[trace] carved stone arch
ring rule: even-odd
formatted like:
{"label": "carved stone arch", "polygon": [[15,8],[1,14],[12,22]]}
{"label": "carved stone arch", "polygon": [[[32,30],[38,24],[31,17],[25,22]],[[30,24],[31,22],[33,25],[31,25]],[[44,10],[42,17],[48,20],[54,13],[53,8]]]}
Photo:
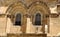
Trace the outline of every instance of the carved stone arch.
{"label": "carved stone arch", "polygon": [[[49,16],[50,12],[49,8],[46,3],[45,3],[41,1],[36,1],[38,2],[33,2],[29,7],[29,13],[31,16],[31,22],[33,20],[34,23],[34,15],[37,11],[41,11],[39,12],[43,15],[42,18],[43,20],[42,21],[43,25],[42,23],[44,29],[45,25],[45,24],[49,25]],[[43,32],[46,32],[44,30],[43,28]]]}
{"label": "carved stone arch", "polygon": [[19,13],[23,14],[22,15],[21,18],[22,16],[22,24],[21,28],[22,32],[26,32],[26,16],[25,16],[27,12],[27,8],[25,4],[20,1],[19,1],[17,2],[16,2],[10,5],[7,10],[6,13],[7,15],[11,17],[11,21],[13,22],[16,14]]}
{"label": "carved stone arch", "polygon": [[43,14],[50,14],[50,10],[46,3],[41,1],[36,1],[32,3],[29,5],[29,13],[31,13],[31,11],[35,10],[36,11],[37,10],[43,12]]}
{"label": "carved stone arch", "polygon": [[16,2],[15,2],[10,5],[9,6],[6,11],[6,14],[10,14],[12,12],[9,12],[17,9],[15,8],[20,9],[22,9],[20,10],[25,9],[26,12],[27,8],[26,4],[22,3],[24,2],[18,1]]}

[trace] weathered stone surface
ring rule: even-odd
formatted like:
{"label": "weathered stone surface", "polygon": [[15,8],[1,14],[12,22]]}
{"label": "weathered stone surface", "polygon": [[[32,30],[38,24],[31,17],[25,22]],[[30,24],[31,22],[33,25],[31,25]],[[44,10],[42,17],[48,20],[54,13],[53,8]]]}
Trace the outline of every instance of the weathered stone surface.
{"label": "weathered stone surface", "polygon": [[[38,28],[38,33],[40,34],[39,32],[42,31],[42,32],[45,32],[45,28],[44,27],[46,23],[48,25],[48,29],[47,30],[49,31],[49,34],[51,34],[51,35],[57,35],[58,33],[60,33],[60,15],[59,14],[60,13],[60,6],[57,6],[57,0],[0,0],[0,35],[3,36],[7,35],[8,32],[9,34],[12,33],[11,35],[12,35],[13,37],[17,37],[17,36],[13,36],[13,33],[17,34],[16,33],[26,33],[26,31],[30,32],[30,33],[35,33],[37,29],[33,24],[35,20],[34,19],[35,19],[35,15],[37,13],[37,11],[40,11],[39,13],[41,13],[42,14],[42,27],[40,27]],[[13,25],[15,21],[14,19],[17,18],[13,16],[16,16],[16,13],[22,13],[23,16],[22,16],[22,26],[15,26],[15,25]],[[29,16],[31,22],[30,23],[32,24],[30,26],[27,26],[29,23],[27,24],[27,16]],[[52,15],[52,18],[51,18],[50,14],[52,14],[53,13],[54,15]],[[35,37],[35,34],[33,34],[33,37]],[[7,17],[8,15],[10,15],[10,17]],[[27,36],[28,34],[23,36]],[[57,15],[54,14],[55,12]],[[40,35],[37,35],[37,36],[40,36]],[[26,29],[28,28],[29,30]],[[29,29],[29,27],[31,28]],[[19,37],[20,35],[18,36]],[[30,35],[29,36],[30,37]],[[59,13],[58,13],[59,12]],[[48,33],[48,32],[47,32]],[[9,35],[10,36],[10,35]]]}

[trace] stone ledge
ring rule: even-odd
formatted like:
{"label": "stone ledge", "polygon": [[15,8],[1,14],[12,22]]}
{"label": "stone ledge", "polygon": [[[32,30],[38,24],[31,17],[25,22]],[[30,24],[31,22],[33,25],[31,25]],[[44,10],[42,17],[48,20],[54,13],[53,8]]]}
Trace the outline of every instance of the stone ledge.
{"label": "stone ledge", "polygon": [[47,37],[47,34],[7,34],[7,37],[13,37],[11,36],[16,37],[18,36],[19,37]]}

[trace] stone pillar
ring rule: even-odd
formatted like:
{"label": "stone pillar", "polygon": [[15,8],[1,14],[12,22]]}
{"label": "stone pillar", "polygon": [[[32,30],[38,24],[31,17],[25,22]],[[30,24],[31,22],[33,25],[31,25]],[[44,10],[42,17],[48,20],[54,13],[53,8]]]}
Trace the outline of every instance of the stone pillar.
{"label": "stone pillar", "polygon": [[45,33],[48,33],[48,25],[45,25]]}
{"label": "stone pillar", "polygon": [[21,27],[21,29],[22,33],[26,33],[26,28],[27,20],[27,16],[25,14],[23,17],[23,23]]}
{"label": "stone pillar", "polygon": [[10,19],[9,18],[5,18],[8,20],[6,20],[7,22],[7,26],[6,33],[9,33],[10,31]]}
{"label": "stone pillar", "polygon": [[30,27],[31,21],[30,23],[30,18],[28,16],[27,21],[27,27],[26,32],[29,33],[30,33]]}
{"label": "stone pillar", "polygon": [[7,15],[6,20],[6,26],[7,24],[6,29],[6,33],[10,33],[11,24],[12,25],[13,25],[11,20],[11,16],[9,15]]}

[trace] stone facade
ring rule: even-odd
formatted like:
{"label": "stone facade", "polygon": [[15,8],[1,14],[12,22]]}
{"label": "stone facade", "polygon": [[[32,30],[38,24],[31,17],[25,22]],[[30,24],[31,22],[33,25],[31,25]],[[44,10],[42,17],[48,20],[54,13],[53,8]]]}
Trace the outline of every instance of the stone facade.
{"label": "stone facade", "polygon": [[[0,0],[0,36],[7,36],[7,34],[20,34],[20,33],[29,33],[30,34],[33,33],[35,34],[38,33],[38,34],[46,33],[47,34],[47,36],[57,36],[60,35],[60,15],[59,14],[60,14],[60,11],[59,11],[60,10],[60,5],[57,0]],[[41,26],[38,26],[38,30],[37,30],[37,27],[32,24],[34,23],[35,20],[35,15],[37,13],[37,10],[42,16],[41,18],[42,18],[42,21],[41,21],[42,22],[42,25]],[[21,13],[22,14],[22,17],[21,17],[22,19],[21,18],[22,26],[16,26],[14,25],[15,19],[16,17],[15,17],[17,13]],[[37,32],[36,32],[37,31]]]}

